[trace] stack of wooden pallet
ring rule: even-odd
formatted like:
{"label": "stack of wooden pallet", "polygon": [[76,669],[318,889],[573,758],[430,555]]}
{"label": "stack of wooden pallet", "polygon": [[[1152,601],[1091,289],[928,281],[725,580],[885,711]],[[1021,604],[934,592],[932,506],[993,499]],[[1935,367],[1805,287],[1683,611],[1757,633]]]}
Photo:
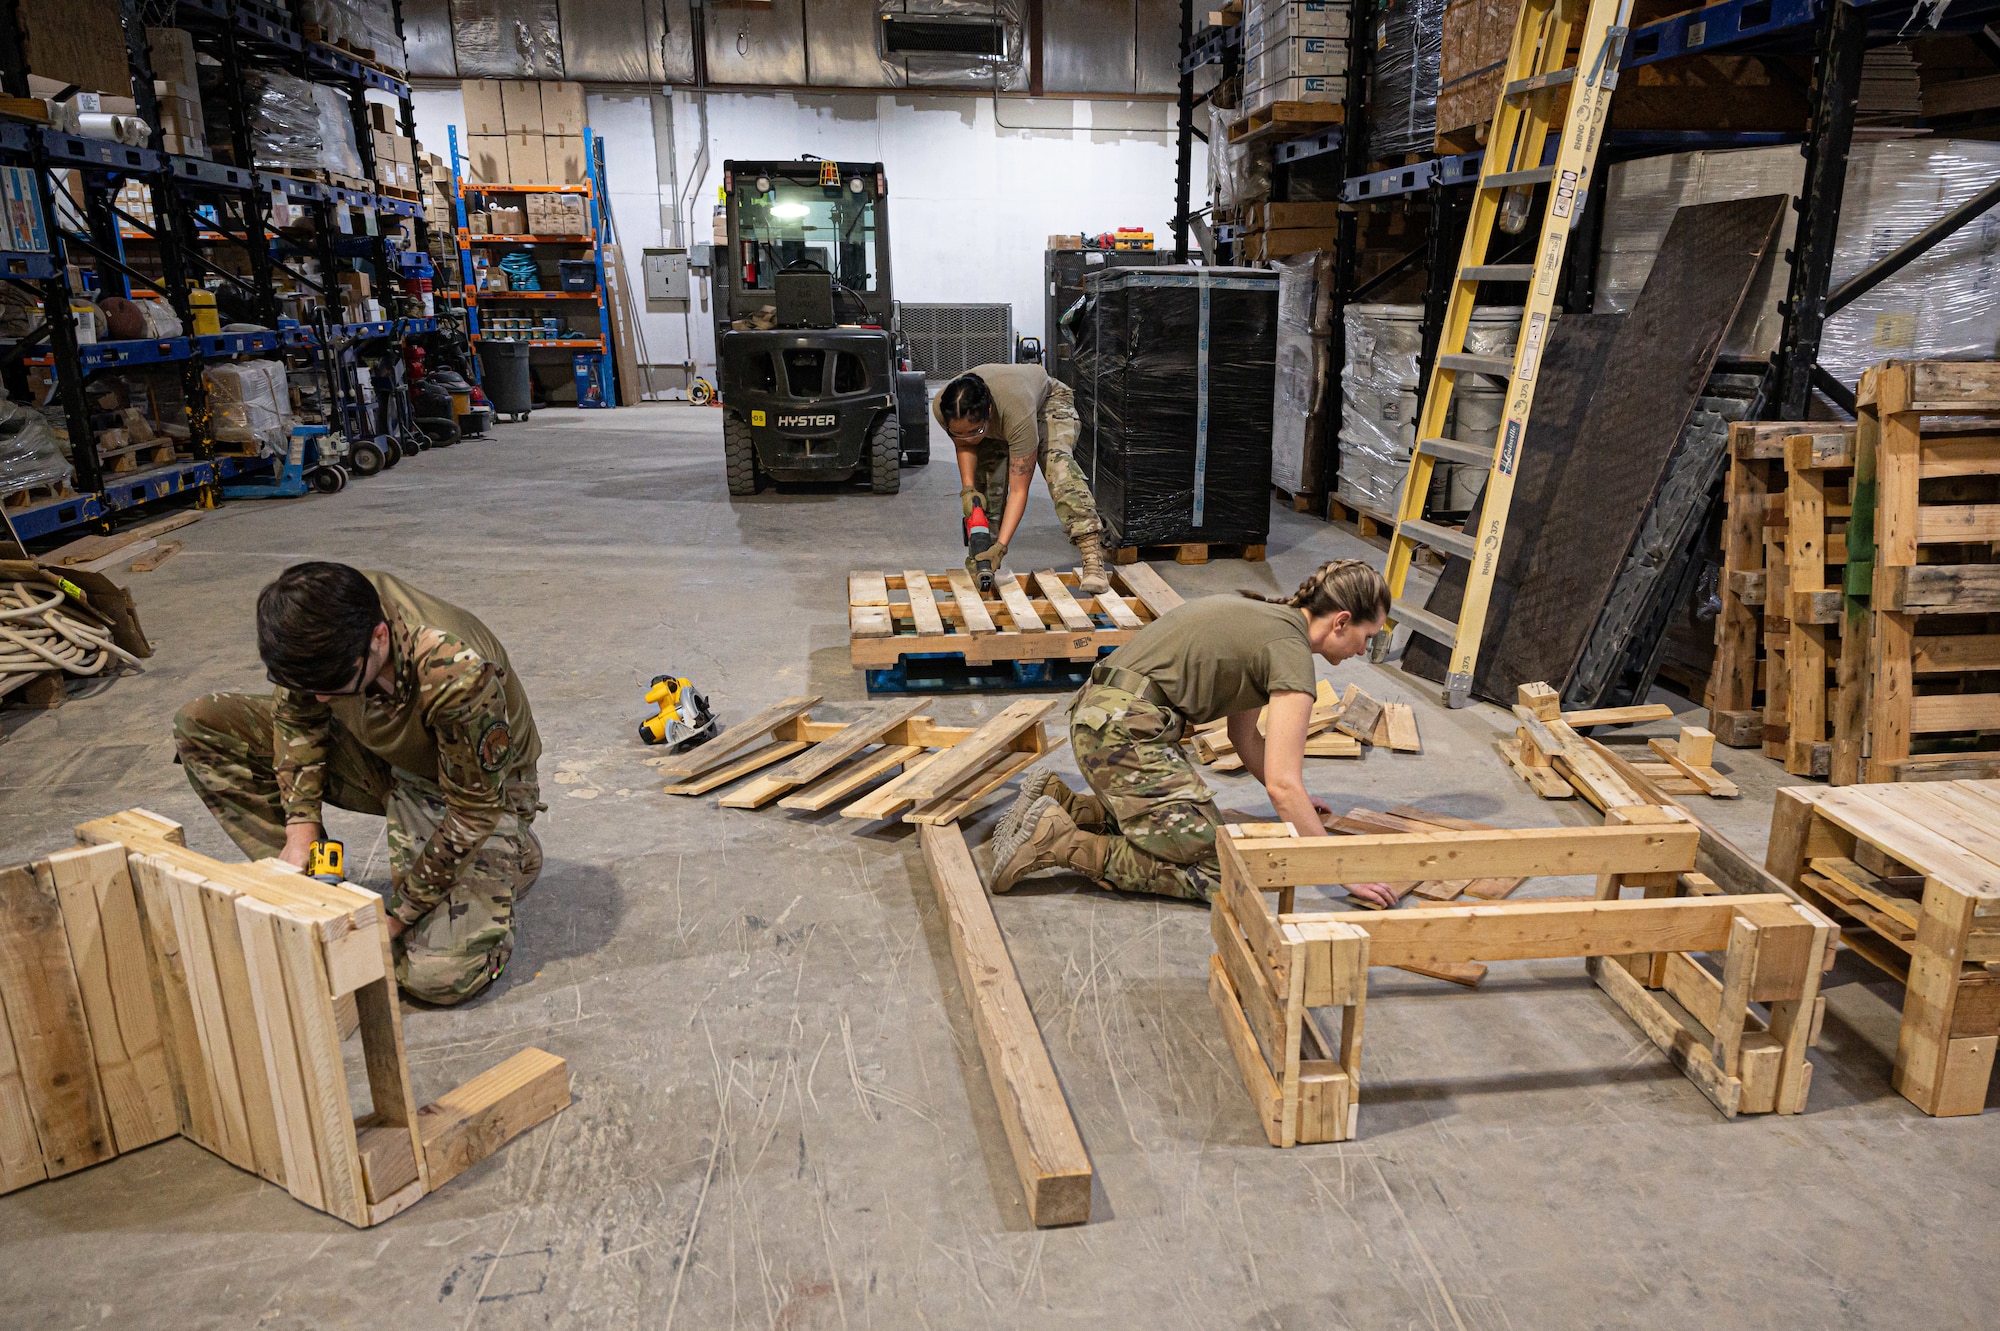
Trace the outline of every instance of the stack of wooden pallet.
{"label": "stack of wooden pallet", "polygon": [[876,704],[848,722],[814,722],[809,711],[822,700],[816,695],[787,698],[698,747],[664,760],[661,771],[681,779],[665,787],[668,794],[700,795],[743,780],[717,800],[720,807],[754,809],[771,803],[798,812],[819,812],[843,802],[842,817],[877,821],[899,815],[912,824],[949,823],[971,812],[1032,763],[1053,751],[1043,721],[1061,698],[1018,699],[978,728],[941,726],[919,713],[922,702]]}
{"label": "stack of wooden pallet", "polygon": [[[348,884],[319,882],[273,862],[228,865],[186,850],[179,825],[136,809],[81,825],[81,847],[0,874],[0,1192],[57,1177],[177,1133],[356,1227],[374,1225],[396,1214],[569,1102],[565,1062],[538,1050],[526,1050],[433,1103],[418,1107],[411,1091],[385,920],[378,896]],[[370,1102],[366,1116],[354,1115],[338,1008],[352,1006]]]}
{"label": "stack of wooden pallet", "polygon": [[1092,596],[1078,590],[1078,574],[1045,569],[1032,575],[1033,594],[1014,573],[1004,571],[996,578],[991,601],[980,593],[971,574],[960,568],[944,574],[857,572],[849,573],[850,660],[865,671],[870,692],[1078,685],[1099,657],[1130,640],[1142,627],[1183,602],[1149,565],[1133,564],[1113,571],[1121,588]]}
{"label": "stack of wooden pallet", "polygon": [[[1515,712],[1518,724],[1514,738],[1496,741],[1496,750],[1542,798],[1570,798],[1580,792],[1602,811],[1651,802],[1635,789],[1579,731],[1596,726],[1623,725],[1670,719],[1673,711],[1663,703],[1561,712],[1557,693],[1547,684],[1539,682],[1518,686]],[[1677,740],[1650,739],[1647,746],[1653,757],[1631,765],[1663,795],[1700,794],[1716,798],[1735,798],[1739,788],[1712,767],[1714,735],[1702,727],[1682,727]]]}

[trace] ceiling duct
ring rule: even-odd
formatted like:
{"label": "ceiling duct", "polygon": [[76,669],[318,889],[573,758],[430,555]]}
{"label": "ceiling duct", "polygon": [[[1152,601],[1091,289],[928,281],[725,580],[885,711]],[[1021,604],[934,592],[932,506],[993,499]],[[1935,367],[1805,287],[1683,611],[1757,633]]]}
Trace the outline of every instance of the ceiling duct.
{"label": "ceiling duct", "polygon": [[882,50],[887,56],[933,55],[1002,58],[1007,54],[1007,26],[1004,21],[985,16],[885,14],[880,18]]}

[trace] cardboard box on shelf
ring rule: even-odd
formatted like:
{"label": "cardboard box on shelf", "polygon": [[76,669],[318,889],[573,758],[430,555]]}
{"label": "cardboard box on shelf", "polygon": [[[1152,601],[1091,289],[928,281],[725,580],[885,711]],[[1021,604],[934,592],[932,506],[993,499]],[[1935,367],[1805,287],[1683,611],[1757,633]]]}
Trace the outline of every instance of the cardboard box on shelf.
{"label": "cardboard box on shelf", "polygon": [[523,185],[551,183],[544,137],[537,133],[510,132],[506,137],[507,169],[506,183]]}
{"label": "cardboard box on shelf", "polygon": [[490,208],[486,215],[490,234],[495,235],[514,235],[527,234],[526,218],[522,208],[504,207]]}
{"label": "cardboard box on shelf", "polygon": [[397,133],[400,129],[397,108],[386,103],[370,101],[368,105],[371,128],[378,133]]}
{"label": "cardboard box on shelf", "polygon": [[467,221],[467,232],[472,235],[486,235],[491,234],[489,216],[483,212],[469,214]]}
{"label": "cardboard box on shelf", "polygon": [[468,138],[467,154],[462,166],[468,169],[468,179],[476,183],[489,184],[507,183],[509,167],[507,150],[508,140],[504,135],[473,135]]}
{"label": "cardboard box on shelf", "polygon": [[188,87],[198,87],[197,61],[191,33],[180,29],[147,27],[146,32],[150,53],[150,63],[155,80]]}
{"label": "cardboard box on shelf", "polygon": [[581,184],[585,182],[587,167],[583,151],[583,139],[579,136],[561,136],[549,135],[544,140],[548,184]]}
{"label": "cardboard box on shelf", "polygon": [[497,80],[465,80],[460,83],[466,128],[469,136],[503,136],[506,131],[501,82]]}
{"label": "cardboard box on shelf", "polygon": [[589,233],[588,214],[584,198],[578,195],[536,193],[525,196],[526,213],[529,233],[539,235],[581,235]]}
{"label": "cardboard box on shelf", "polygon": [[541,134],[545,132],[543,118],[541,84],[533,81],[508,80],[501,83],[501,93],[505,130],[510,136],[520,133]]}
{"label": "cardboard box on shelf", "polygon": [[541,95],[540,112],[541,132],[553,136],[580,136],[588,122],[585,93],[582,84],[574,82],[548,82],[540,85]]}

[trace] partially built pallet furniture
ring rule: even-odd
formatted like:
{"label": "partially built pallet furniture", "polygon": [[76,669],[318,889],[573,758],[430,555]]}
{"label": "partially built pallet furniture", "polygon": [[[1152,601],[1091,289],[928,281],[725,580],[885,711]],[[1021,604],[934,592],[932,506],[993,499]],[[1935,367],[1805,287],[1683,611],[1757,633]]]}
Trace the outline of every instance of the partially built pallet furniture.
{"label": "partially built pallet furniture", "polygon": [[1051,743],[1044,722],[1061,698],[1020,698],[978,727],[943,727],[917,712],[922,702],[877,703],[849,722],[817,722],[809,714],[822,698],[802,695],[780,701],[704,744],[666,760],[661,771],[681,779],[665,787],[666,794],[699,795],[739,781],[743,783],[718,798],[719,807],[754,809],[775,802],[783,809],[815,813],[841,803],[841,816],[875,821],[899,816],[913,824],[954,822],[1067,739]]}
{"label": "partially built pallet furniture", "polygon": [[1854,762],[1868,782],[2000,776],[2000,608],[2000,362],[1888,362],[1864,373],[1858,396],[1860,417],[1854,459],[1857,494],[1873,490],[1872,513],[1859,504],[1849,538],[1858,583],[1870,568],[1865,699],[1845,688],[1848,674],[1860,675],[1859,655],[1843,663],[1844,715],[1863,728]]}
{"label": "partially built pallet furniture", "polygon": [[[1832,925],[1785,895],[1712,895],[1694,872],[1701,830],[1676,809],[1640,806],[1611,811],[1605,826],[1318,838],[1291,836],[1283,824],[1229,828],[1218,841],[1222,885],[1210,914],[1217,951],[1210,959],[1210,993],[1261,1125],[1273,1146],[1348,1140],[1358,1133],[1361,1043],[1369,966],[1429,966],[1531,958],[1580,957],[1596,982],[1727,1117],[1754,1112],[1799,1113],[1805,1102],[1812,1067],[1806,1057],[1819,1013],[1818,984]],[[1416,878],[1578,874],[1598,877],[1596,899],[1411,907],[1378,914],[1294,910],[1297,886]],[[1720,976],[1699,961],[1699,952],[1725,955]],[[1322,1026],[1317,1012],[1338,1009],[1337,1031]],[[1623,899],[1627,887],[1644,891],[1642,899]],[[1750,1003],[1769,1005],[1760,1020]]]}
{"label": "partially built pallet furniture", "polygon": [[1768,851],[1767,869],[1837,919],[1849,948],[1906,987],[1892,1080],[1897,1090],[1928,1114],[1944,1116],[1982,1113],[2000,1036],[2000,914],[2000,779],[1861,785],[1840,788],[1790,787],[1777,790]]}
{"label": "partially built pallet furniture", "polygon": [[[527,1049],[429,1105],[417,1106],[411,1091],[385,919],[378,896],[352,885],[323,883],[271,863],[227,865],[186,849],[179,824],[131,809],[78,827],[79,847],[0,874],[0,1192],[75,1171],[178,1133],[343,1221],[365,1228],[390,1218],[569,1103],[567,1064],[541,1050]],[[371,1105],[360,1119],[353,1113],[337,1008],[352,1001]]]}
{"label": "partially built pallet furniture", "polygon": [[1183,601],[1148,564],[1131,564],[1111,572],[1118,589],[1093,596],[1079,590],[1075,571],[1042,570],[1025,579],[1007,570],[998,575],[991,597],[981,594],[971,574],[962,568],[938,575],[915,570],[898,573],[854,572],[849,575],[850,661],[864,671],[870,692],[936,691],[965,688],[1077,687],[1100,656],[1130,640],[1142,628]]}

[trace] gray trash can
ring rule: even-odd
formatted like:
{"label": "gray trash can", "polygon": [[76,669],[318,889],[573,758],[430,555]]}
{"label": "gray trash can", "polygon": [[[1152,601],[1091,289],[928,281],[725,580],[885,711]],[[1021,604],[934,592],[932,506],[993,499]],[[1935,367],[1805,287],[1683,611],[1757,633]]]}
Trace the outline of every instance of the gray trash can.
{"label": "gray trash can", "polygon": [[518,421],[526,418],[531,410],[530,347],[528,341],[482,340],[478,345],[482,376],[481,388],[492,402],[496,417],[507,415]]}

